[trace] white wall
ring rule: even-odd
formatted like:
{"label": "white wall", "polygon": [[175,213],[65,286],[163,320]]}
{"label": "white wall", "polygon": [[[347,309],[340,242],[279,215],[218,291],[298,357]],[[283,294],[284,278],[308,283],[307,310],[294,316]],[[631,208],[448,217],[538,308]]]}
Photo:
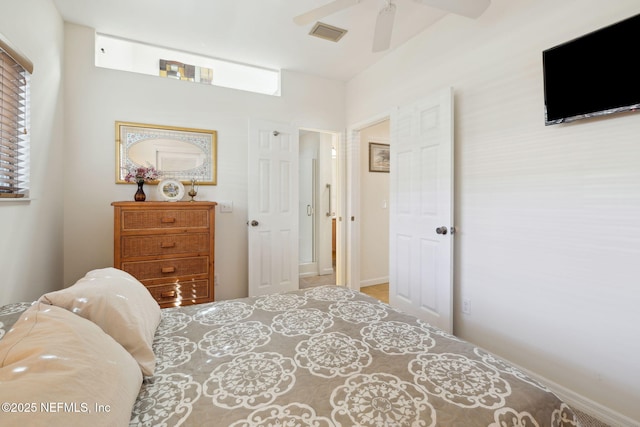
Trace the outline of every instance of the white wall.
{"label": "white wall", "polygon": [[[66,161],[64,189],[64,281],[68,286],[90,269],[113,265],[113,212],[110,202],[117,200],[132,200],[136,188],[131,185],[115,185],[115,120],[218,130],[218,186],[200,186],[198,200],[233,201],[233,213],[217,213],[215,268],[219,284],[214,291],[217,300],[247,296],[247,194],[248,124],[250,119],[263,119],[293,123],[300,127],[340,130],[344,128],[344,84],[297,73],[283,72],[281,98],[229,89],[94,67],[94,31],[86,27],[65,23],[66,103],[66,120],[65,145]],[[155,187],[150,187],[147,195],[153,195]]]}
{"label": "white wall", "polygon": [[369,172],[369,143],[373,142],[389,144],[389,120],[374,125],[360,130],[360,268],[360,286],[368,286],[389,282],[389,173]]}
{"label": "white wall", "polygon": [[[638,0],[494,0],[486,13],[476,21],[449,15],[347,84],[347,122],[352,125],[389,112],[393,105],[407,103],[449,85],[455,88],[456,236],[455,265],[455,333],[616,412],[640,422],[640,309],[640,113],[576,122],[572,124],[544,127],[541,51],[640,12]],[[470,298],[471,315],[460,315],[461,298]]]}
{"label": "white wall", "polygon": [[0,31],[12,44],[33,62],[34,70],[31,80],[31,125],[30,146],[31,172],[30,179],[32,200],[19,202],[5,201],[0,202],[0,269],[2,278],[0,284],[0,305],[18,301],[32,301],[48,291],[59,289],[62,285],[62,218],[63,214],[62,179],[64,166],[63,139],[63,118],[64,114],[62,90],[63,57],[63,24],[59,14],[50,1],[34,0],[8,1],[0,0]]}

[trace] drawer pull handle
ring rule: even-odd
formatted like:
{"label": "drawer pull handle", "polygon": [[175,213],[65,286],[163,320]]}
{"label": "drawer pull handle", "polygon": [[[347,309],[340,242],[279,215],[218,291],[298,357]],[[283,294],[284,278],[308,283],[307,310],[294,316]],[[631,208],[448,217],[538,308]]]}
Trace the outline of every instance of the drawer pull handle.
{"label": "drawer pull handle", "polygon": [[174,290],[169,291],[161,292],[161,298],[172,298],[176,297],[176,291]]}
{"label": "drawer pull handle", "polygon": [[161,223],[170,224],[170,223],[174,223],[176,222],[176,218],[170,217],[166,217],[168,218],[163,218],[161,219]]}
{"label": "drawer pull handle", "polygon": [[176,243],[174,242],[167,243],[163,242],[161,244],[161,248],[174,248],[176,247]]}
{"label": "drawer pull handle", "polygon": [[176,271],[175,267],[162,267],[161,272],[164,273],[172,273]]}

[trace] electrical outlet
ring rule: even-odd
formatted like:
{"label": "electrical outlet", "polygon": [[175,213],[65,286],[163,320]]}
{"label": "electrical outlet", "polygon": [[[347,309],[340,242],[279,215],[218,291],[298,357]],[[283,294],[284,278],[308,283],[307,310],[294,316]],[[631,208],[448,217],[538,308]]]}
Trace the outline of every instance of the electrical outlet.
{"label": "electrical outlet", "polygon": [[462,300],[462,313],[465,314],[469,315],[470,313],[470,299],[466,298]]}

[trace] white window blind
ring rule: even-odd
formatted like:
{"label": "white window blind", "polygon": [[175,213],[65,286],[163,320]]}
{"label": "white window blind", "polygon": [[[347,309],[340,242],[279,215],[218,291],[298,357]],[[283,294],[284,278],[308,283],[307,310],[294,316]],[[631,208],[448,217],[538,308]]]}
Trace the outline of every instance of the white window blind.
{"label": "white window blind", "polygon": [[33,67],[31,63],[14,49],[9,44],[4,38],[0,37],[0,198],[21,198],[29,196],[29,155],[30,109],[29,104],[30,90],[29,85],[30,77]]}

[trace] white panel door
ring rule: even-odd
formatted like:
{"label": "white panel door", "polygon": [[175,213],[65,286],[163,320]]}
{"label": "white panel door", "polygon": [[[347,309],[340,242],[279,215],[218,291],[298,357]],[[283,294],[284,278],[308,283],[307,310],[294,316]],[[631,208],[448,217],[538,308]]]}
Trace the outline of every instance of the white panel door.
{"label": "white panel door", "polygon": [[453,93],[451,88],[447,88],[428,98],[397,109],[391,117],[390,228],[390,302],[392,306],[416,316],[448,332],[452,332],[453,246],[452,226],[453,222]]}
{"label": "white panel door", "polygon": [[280,123],[265,121],[252,121],[250,125],[249,145],[248,210],[248,243],[249,295],[253,296],[298,289],[299,280],[298,267],[298,170],[299,166],[298,131],[291,126]]}

